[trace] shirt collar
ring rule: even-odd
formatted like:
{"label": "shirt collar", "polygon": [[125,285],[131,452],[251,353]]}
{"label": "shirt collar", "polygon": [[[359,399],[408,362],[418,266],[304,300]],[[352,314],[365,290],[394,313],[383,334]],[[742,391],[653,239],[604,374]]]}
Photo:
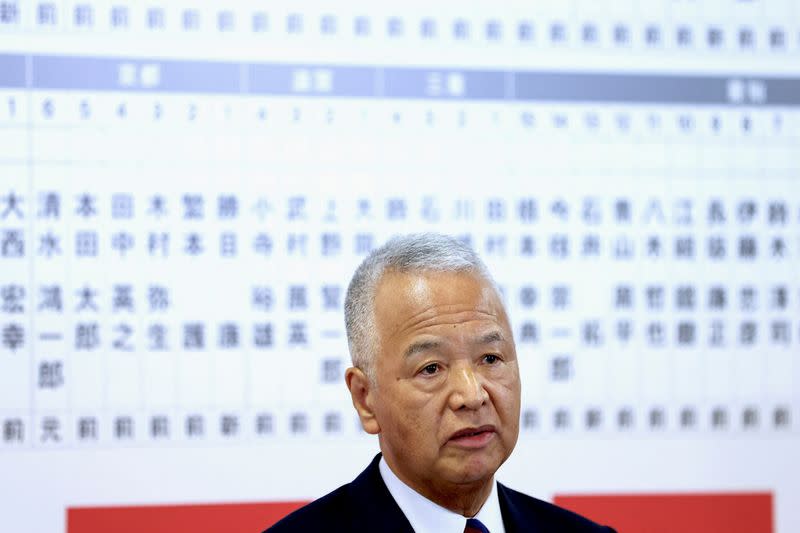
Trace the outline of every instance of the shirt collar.
{"label": "shirt collar", "polygon": [[[379,470],[382,478],[390,493],[406,517],[416,533],[463,533],[466,523],[466,518],[443,507],[426,498],[407,485],[395,475],[382,456],[379,463]],[[496,485],[493,481],[490,495],[480,510],[474,518],[480,520],[491,533],[505,533]]]}

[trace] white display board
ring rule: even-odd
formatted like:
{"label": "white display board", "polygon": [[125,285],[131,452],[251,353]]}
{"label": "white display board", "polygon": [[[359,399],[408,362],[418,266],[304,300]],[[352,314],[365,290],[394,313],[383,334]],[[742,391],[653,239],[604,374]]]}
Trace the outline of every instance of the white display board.
{"label": "white display board", "polygon": [[353,478],[377,450],[376,440],[362,433],[342,380],[348,361],[341,302],[352,272],[367,252],[396,233],[437,230],[464,238],[483,256],[505,293],[522,369],[523,401],[520,443],[499,477],[514,487],[549,500],[559,494],[769,493],[775,532],[800,530],[800,42],[800,7],[795,2],[719,1],[472,3],[442,2],[366,3],[0,1],[0,460],[3,531],[65,532],[67,507],[309,500]]}

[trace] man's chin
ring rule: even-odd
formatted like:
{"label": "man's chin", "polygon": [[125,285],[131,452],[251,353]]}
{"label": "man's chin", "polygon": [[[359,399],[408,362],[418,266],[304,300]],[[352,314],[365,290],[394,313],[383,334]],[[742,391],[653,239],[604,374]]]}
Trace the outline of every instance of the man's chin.
{"label": "man's chin", "polygon": [[502,462],[497,457],[491,456],[484,457],[475,455],[474,456],[458,458],[452,458],[449,465],[447,478],[452,482],[456,484],[480,484],[492,479],[492,478]]}

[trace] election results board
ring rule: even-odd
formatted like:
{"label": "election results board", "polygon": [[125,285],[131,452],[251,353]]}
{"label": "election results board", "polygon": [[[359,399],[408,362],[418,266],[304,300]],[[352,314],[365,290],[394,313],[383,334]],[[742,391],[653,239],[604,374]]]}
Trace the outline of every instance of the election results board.
{"label": "election results board", "polygon": [[480,252],[504,292],[519,355],[523,386],[519,444],[498,479],[538,497],[631,494],[763,494],[771,501],[762,531],[800,531],[800,4],[792,1],[693,0],[520,2],[151,2],[87,1],[0,1],[0,514],[6,531],[67,532],[66,509],[97,506],[306,501],[354,478],[377,450],[377,441],[362,432],[342,379],[349,362],[341,305],[352,272],[367,253],[394,234],[432,230],[457,235]]}

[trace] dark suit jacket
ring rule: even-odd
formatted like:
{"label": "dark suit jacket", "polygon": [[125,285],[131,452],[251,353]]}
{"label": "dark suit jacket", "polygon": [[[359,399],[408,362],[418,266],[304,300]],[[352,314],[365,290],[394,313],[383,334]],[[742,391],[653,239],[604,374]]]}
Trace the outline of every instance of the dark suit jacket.
{"label": "dark suit jacket", "polygon": [[[352,482],[341,487],[292,513],[264,532],[276,533],[329,531],[360,532],[413,533],[412,527],[384,484],[378,466],[381,455],[379,453],[367,468]],[[497,487],[503,521],[507,533],[525,532],[538,533],[615,533],[612,529],[598,525],[574,513],[508,488],[499,483]]]}

